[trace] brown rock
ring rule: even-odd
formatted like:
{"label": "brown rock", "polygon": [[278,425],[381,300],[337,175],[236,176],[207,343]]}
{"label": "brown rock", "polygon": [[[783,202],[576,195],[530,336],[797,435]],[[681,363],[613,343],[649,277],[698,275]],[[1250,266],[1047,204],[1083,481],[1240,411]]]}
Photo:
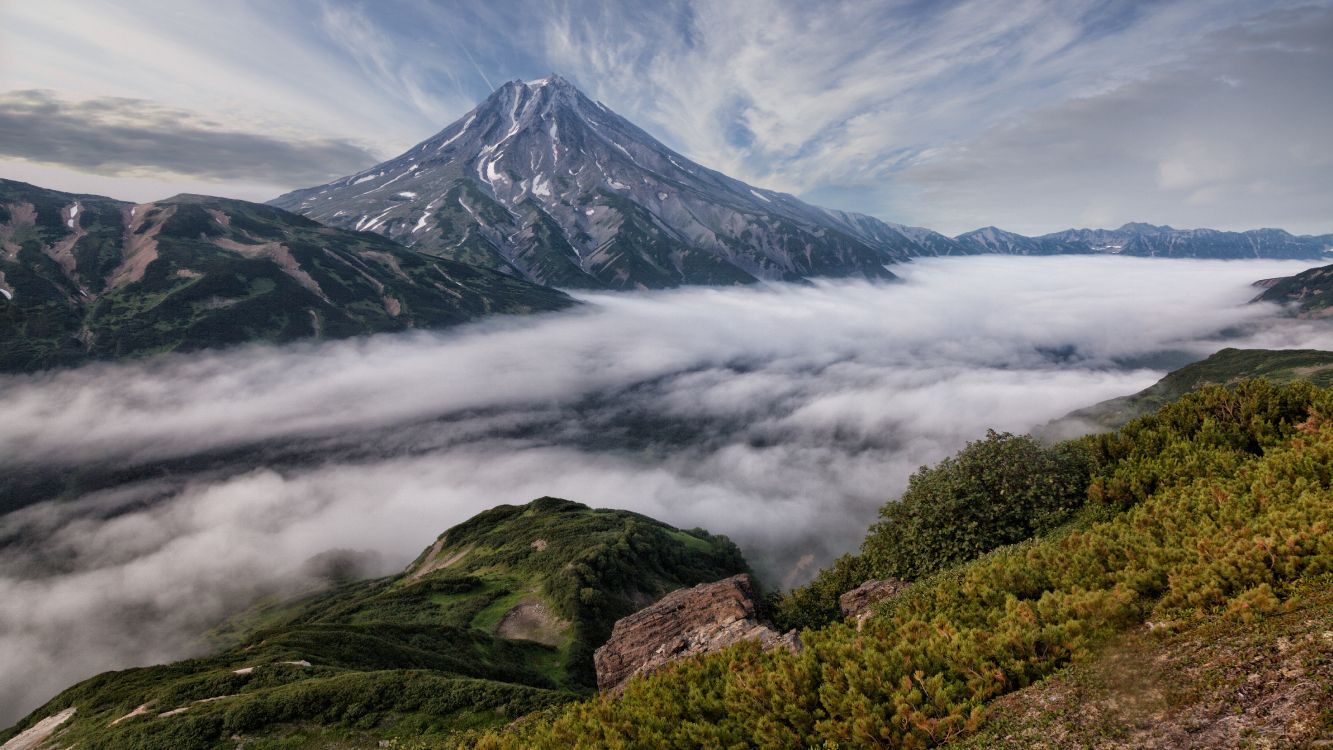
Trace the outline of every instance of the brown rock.
{"label": "brown rock", "polygon": [[845,617],[855,620],[859,624],[872,614],[874,605],[900,594],[909,586],[909,582],[898,579],[869,580],[856,588],[843,594],[839,601],[841,610]]}
{"label": "brown rock", "polygon": [[719,581],[672,592],[654,604],[616,622],[610,640],[595,652],[594,659],[599,689],[618,692],[630,678],[651,673],[673,661],[720,650],[742,641],[757,640],[766,648],[784,647],[796,652],[802,646],[794,630],[781,635],[763,614],[761,602],[750,576],[742,574]]}

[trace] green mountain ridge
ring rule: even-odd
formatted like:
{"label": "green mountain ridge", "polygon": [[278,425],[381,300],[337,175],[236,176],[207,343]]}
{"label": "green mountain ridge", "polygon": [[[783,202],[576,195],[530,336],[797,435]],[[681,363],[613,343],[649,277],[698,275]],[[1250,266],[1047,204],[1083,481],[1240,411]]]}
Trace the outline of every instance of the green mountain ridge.
{"label": "green mountain ridge", "polygon": [[1151,413],[1191,391],[1208,384],[1233,385],[1245,379],[1261,378],[1280,383],[1305,380],[1323,387],[1333,386],[1333,352],[1317,350],[1276,350],[1224,348],[1202,360],[1170,372],[1157,383],[1138,393],[1105,401],[1073,412],[1060,419],[1056,423],[1091,423],[1106,429],[1118,428],[1133,419]]}
{"label": "green mountain ridge", "polygon": [[[764,652],[751,643],[673,665],[630,683],[621,698],[591,698],[590,651],[604,640],[613,622],[673,588],[723,577],[746,567],[734,544],[701,531],[680,531],[634,513],[599,510],[553,498],[489,510],[447,531],[399,576],[362,582],[251,612],[217,635],[234,643],[211,657],[99,675],[63,692],[0,737],[51,729],[57,747],[154,748],[474,747],[481,748],[870,747],[1025,746],[1048,731],[1114,747],[1119,737],[1168,742],[1202,727],[1214,747],[1233,747],[1247,731],[1304,743],[1333,739],[1333,686],[1305,685],[1291,675],[1328,675],[1333,643],[1319,639],[1333,616],[1327,594],[1333,568],[1333,391],[1298,379],[1288,384],[1248,379],[1199,387],[1116,430],[1041,449],[1028,438],[994,434],[912,478],[910,507],[887,503],[858,558],[844,558],[804,589],[773,598],[780,624],[802,621],[804,650]],[[866,579],[900,575],[917,581],[859,625],[842,621],[824,605]],[[1150,654],[1171,668],[1172,684],[1153,682],[1144,715],[1164,718],[1146,727],[1116,687],[1127,655]],[[1049,517],[1016,543],[1012,521],[981,509],[959,513],[959,493],[985,492],[1022,495]],[[1310,352],[1222,351],[1211,365],[1173,372],[1176,386],[1194,385],[1238,365],[1304,369]],[[1227,685],[1244,685],[1246,707],[1302,696],[1294,708],[1233,723],[1226,707]],[[929,542],[906,555],[894,551],[903,515],[933,519]],[[1285,643],[1298,644],[1278,667],[1251,678],[1253,660]],[[1111,707],[1100,724],[1067,698],[1071,690]],[[1189,656],[1206,648],[1214,661],[1201,670]],[[1025,695],[1050,709],[1030,711]]]}
{"label": "green mountain ridge", "polygon": [[1272,302],[1286,306],[1295,316],[1302,318],[1323,318],[1333,313],[1333,264],[1307,270],[1293,276],[1261,281],[1257,285],[1265,286],[1265,291],[1256,296],[1251,302]]}
{"label": "green mountain ridge", "polygon": [[0,737],[2,741],[71,706],[75,711],[60,728],[60,742],[96,748],[234,748],[233,735],[243,736],[249,748],[374,744],[384,737],[412,738],[507,723],[522,715],[586,695],[594,688],[591,651],[607,639],[613,622],[669,591],[747,571],[744,559],[731,541],[698,530],[683,531],[628,511],[600,510],[557,498],[542,498],[521,506],[500,505],[448,530],[400,575],[348,584],[296,601],[268,605],[226,624],[214,636],[234,644],[209,657],[102,674],[71,687]]}
{"label": "green mountain ridge", "polygon": [[459,262],[422,255],[378,235],[331,228],[271,206],[209,196],[181,195],[141,206],[96,196],[63,193],[9,180],[0,180],[0,372],[25,372],[92,361],[139,357],[167,351],[188,351],[253,342],[281,343],[305,339],[338,339],[374,333],[457,325],[492,313],[525,313],[563,309],[575,303],[563,293]]}

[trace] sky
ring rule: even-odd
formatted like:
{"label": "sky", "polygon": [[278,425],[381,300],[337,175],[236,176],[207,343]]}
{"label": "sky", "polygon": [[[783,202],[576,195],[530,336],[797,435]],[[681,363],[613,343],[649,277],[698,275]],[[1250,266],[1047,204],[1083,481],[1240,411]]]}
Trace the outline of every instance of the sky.
{"label": "sky", "polygon": [[838,555],[856,548],[879,508],[899,495],[913,471],[950,455],[991,428],[1025,433],[1074,410],[1148,387],[1168,369],[1226,346],[1333,349],[1333,330],[1325,323],[1281,317],[1273,304],[1248,305],[1255,279],[1294,274],[1310,264],[1290,261],[1211,261],[1101,257],[982,257],[920,259],[901,267],[902,283],[843,281],[590,295],[579,309],[521,319],[496,318],[456,329],[273,348],[254,346],[0,378],[0,477],[60,476],[59,486],[96,487],[99,469],[119,478],[121,484],[0,514],[0,602],[23,602],[0,611],[0,727],[72,684],[101,670],[167,661],[202,651],[200,634],[265,594],[284,594],[309,584],[309,560],[338,549],[370,563],[365,575],[399,571],[442,531],[487,508],[548,495],[646,514],[682,528],[700,527],[732,537],[770,590],[801,583]]}
{"label": "sky", "polygon": [[609,0],[496,0],[489,2],[294,0],[287,2],[184,0],[0,0],[0,176],[139,201],[192,191],[258,200],[351,173],[394,155],[447,126],[505,81],[558,73],[689,158],[761,187],[787,191],[812,202],[954,234],[990,224],[1029,234],[1133,221],[1235,230],[1277,225],[1297,233],[1333,233],[1333,1],[926,0],[819,2],[792,0],[616,2]]}

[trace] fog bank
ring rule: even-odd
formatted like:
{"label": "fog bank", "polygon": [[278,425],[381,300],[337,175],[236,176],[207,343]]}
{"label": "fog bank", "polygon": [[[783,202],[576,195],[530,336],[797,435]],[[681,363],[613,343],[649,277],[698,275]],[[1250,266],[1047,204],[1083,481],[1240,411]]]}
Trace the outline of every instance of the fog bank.
{"label": "fog bank", "polygon": [[833,557],[856,546],[879,505],[899,493],[916,467],[945,457],[989,428],[1024,432],[1083,406],[1143,389],[1172,367],[1228,346],[1333,348],[1329,325],[1280,318],[1270,305],[1247,305],[1256,279],[1296,273],[1312,263],[1183,261],[1107,257],[975,258],[924,260],[895,269],[903,283],[846,282],[587,296],[584,309],[534,318],[496,320],[440,334],[419,333],[277,349],[262,347],[0,380],[0,472],[70,472],[96,464],[137,478],[73,499],[35,504],[0,517],[0,600],[11,603],[0,614],[0,725],[9,723],[65,686],[101,670],[176,658],[199,649],[198,633],[260,593],[290,592],[310,582],[301,566],[312,556],[335,548],[377,552],[384,572],[403,566],[444,529],[485,508],[553,494],[597,506],[633,509],[682,527],[701,526],[736,539],[769,586],[798,584]]}

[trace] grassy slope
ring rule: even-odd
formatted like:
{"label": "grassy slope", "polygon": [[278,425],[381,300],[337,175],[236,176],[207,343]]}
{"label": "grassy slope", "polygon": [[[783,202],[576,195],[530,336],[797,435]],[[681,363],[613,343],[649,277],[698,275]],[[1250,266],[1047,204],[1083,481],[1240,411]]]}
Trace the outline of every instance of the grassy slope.
{"label": "grassy slope", "polygon": [[1305,271],[1296,275],[1275,280],[1266,290],[1255,298],[1255,302],[1264,301],[1287,305],[1300,317],[1318,318],[1330,315],[1330,306],[1333,306],[1333,266],[1325,266]]}
{"label": "grassy slope", "polygon": [[1151,413],[1191,391],[1207,384],[1233,384],[1246,378],[1262,378],[1277,382],[1306,380],[1324,387],[1333,385],[1333,352],[1314,350],[1274,350],[1225,348],[1205,359],[1171,372],[1156,384],[1136,394],[1109,400],[1071,413],[1061,420],[1087,421],[1109,429],[1116,428],[1137,417]]}
{"label": "grassy slope", "polygon": [[[244,735],[249,748],[374,745],[380,738],[442,736],[459,729],[489,726],[587,693],[593,684],[590,651],[606,638],[612,621],[669,590],[730,575],[746,568],[739,552],[726,538],[679,531],[632,512],[595,510],[564,500],[544,498],[522,506],[499,506],[449,530],[401,576],[352,584],[251,616],[262,628],[211,657],[100,675],[70,688],[10,730],[0,740],[70,705],[79,709],[59,737],[64,746],[111,748],[207,748],[235,746],[229,736]],[[536,598],[551,608],[557,638],[553,645],[496,637],[496,625],[512,604]],[[111,725],[142,705],[145,713]]]}
{"label": "grassy slope", "polygon": [[1090,657],[1035,685],[997,700],[981,732],[955,744],[961,750],[1054,750],[1073,747],[1112,750],[1168,750],[1184,747],[1323,747],[1314,743],[1333,741],[1333,579],[1323,577],[1295,587],[1282,612],[1247,622],[1219,616],[1178,630],[1139,628],[1120,634],[1095,650]]}
{"label": "grassy slope", "polygon": [[1252,380],[1233,389],[1206,387],[1114,434],[1090,438],[1088,445],[1099,464],[1084,521],[1052,536],[1003,549],[919,583],[858,630],[844,623],[802,633],[806,648],[801,654],[763,653],[748,645],[686,663],[630,685],[622,698],[583,702],[474,743],[481,748],[928,747],[956,740],[983,727],[987,703],[1085,659],[1111,639],[1151,621],[1181,631],[1209,618],[1239,626],[1283,612],[1309,583],[1333,572],[1333,394],[1301,383],[1280,387]]}
{"label": "grassy slope", "polygon": [[[339,338],[388,331],[449,326],[494,313],[520,313],[559,309],[573,303],[565,294],[480,268],[416,253],[378,235],[333,229],[270,206],[203,196],[180,196],[131,210],[132,205],[93,196],[76,196],[0,179],[0,274],[14,299],[0,298],[0,371],[28,371],[98,359],[134,357],[166,351],[185,351],[255,341],[282,342],[308,338]],[[124,272],[122,264],[149,243],[157,254],[138,278]],[[74,226],[65,217],[76,200],[81,207]],[[58,247],[70,249],[62,265]]]}

